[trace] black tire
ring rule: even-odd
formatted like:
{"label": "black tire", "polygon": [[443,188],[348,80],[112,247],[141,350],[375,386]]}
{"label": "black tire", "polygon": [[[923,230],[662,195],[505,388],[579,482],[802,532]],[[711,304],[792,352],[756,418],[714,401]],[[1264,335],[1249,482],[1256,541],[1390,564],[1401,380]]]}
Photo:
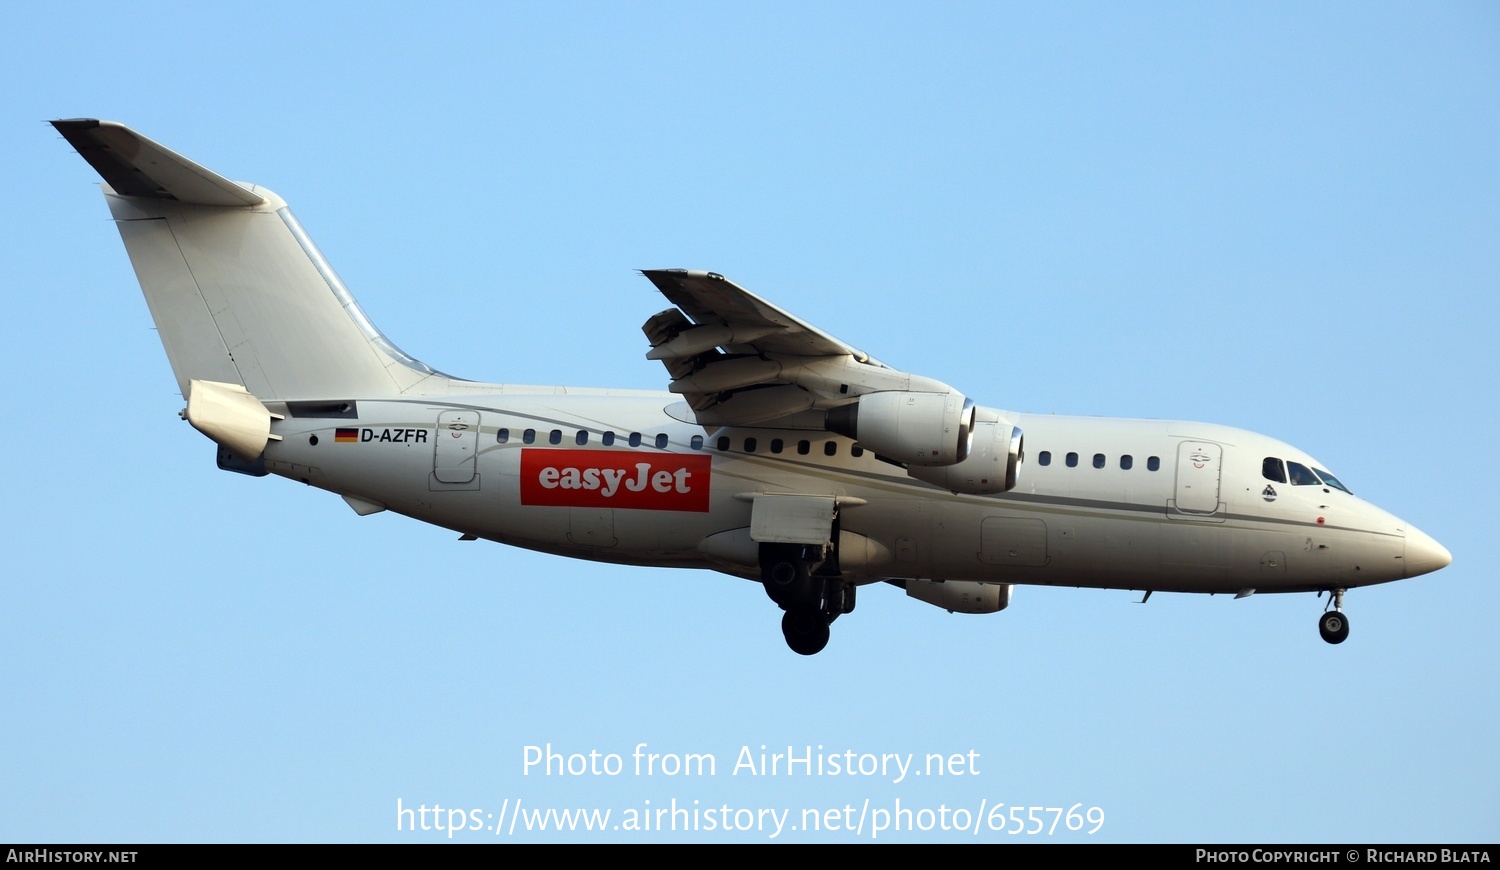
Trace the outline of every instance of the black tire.
{"label": "black tire", "polygon": [[803,608],[795,608],[786,610],[782,618],[782,631],[788,647],[795,653],[805,656],[815,655],[826,647],[830,636],[829,626],[826,617],[820,611]]}
{"label": "black tire", "polygon": [[786,547],[775,550],[763,555],[761,570],[762,582],[768,596],[783,609],[802,606],[814,597],[816,586],[810,573],[810,566],[801,559],[800,548]]}
{"label": "black tire", "polygon": [[810,584],[807,572],[803,565],[794,560],[776,560],[765,565],[762,571],[762,582],[768,596],[775,602],[785,608],[793,605],[807,597],[807,591]]}
{"label": "black tire", "polygon": [[1340,644],[1349,636],[1349,623],[1346,617],[1339,611],[1327,611],[1320,616],[1319,623],[1319,633],[1323,640],[1330,644]]}

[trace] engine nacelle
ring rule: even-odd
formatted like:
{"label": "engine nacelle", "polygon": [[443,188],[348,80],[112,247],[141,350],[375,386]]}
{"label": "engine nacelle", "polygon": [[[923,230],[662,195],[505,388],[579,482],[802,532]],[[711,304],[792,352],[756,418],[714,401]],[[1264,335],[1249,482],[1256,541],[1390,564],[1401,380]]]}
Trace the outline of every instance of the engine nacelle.
{"label": "engine nacelle", "polygon": [[974,429],[975,409],[973,402],[958,393],[888,391],[866,394],[853,403],[830,410],[827,415],[827,428],[857,441],[862,447],[894,460],[913,466],[946,466],[962,462],[969,454]]}
{"label": "engine nacelle", "polygon": [[957,464],[939,467],[909,467],[908,474],[912,477],[956,493],[986,495],[1002,493],[1013,489],[1017,484],[1019,467],[1023,454],[1023,432],[1003,420],[998,422],[979,422],[975,424],[972,445],[967,458]]}
{"label": "engine nacelle", "polygon": [[975,614],[985,614],[998,612],[1009,606],[1013,584],[996,584],[967,581],[935,581],[914,579],[903,581],[908,596],[951,612]]}

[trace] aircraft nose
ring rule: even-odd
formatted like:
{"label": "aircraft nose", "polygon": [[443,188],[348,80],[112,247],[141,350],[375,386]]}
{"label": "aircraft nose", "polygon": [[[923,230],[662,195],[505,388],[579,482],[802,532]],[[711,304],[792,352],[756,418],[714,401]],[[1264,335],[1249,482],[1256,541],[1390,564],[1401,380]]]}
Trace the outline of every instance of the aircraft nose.
{"label": "aircraft nose", "polygon": [[1432,538],[1414,527],[1408,526],[1406,531],[1404,556],[1405,576],[1409,578],[1436,571],[1450,564],[1453,558],[1448,550]]}

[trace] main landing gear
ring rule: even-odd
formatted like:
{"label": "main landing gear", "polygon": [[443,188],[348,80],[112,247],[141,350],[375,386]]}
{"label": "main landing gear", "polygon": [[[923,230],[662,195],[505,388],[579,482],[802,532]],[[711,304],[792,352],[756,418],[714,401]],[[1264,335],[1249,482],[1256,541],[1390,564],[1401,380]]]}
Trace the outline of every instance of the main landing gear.
{"label": "main landing gear", "polygon": [[824,547],[793,544],[761,544],[760,555],[762,583],[769,597],[784,610],[781,626],[788,647],[800,655],[812,656],[825,648],[830,636],[830,624],[841,614],[853,611],[855,604],[855,587],[841,578]]}
{"label": "main landing gear", "polygon": [[1344,589],[1336,589],[1331,592],[1329,604],[1332,610],[1325,609],[1319,620],[1319,633],[1323,640],[1330,644],[1338,644],[1343,642],[1349,634],[1349,622],[1341,610]]}

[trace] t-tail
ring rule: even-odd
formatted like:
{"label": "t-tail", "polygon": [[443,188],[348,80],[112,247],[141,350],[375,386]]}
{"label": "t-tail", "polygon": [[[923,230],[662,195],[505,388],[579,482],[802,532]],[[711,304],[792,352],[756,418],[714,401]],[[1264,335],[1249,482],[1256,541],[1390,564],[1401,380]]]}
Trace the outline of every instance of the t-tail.
{"label": "t-tail", "polygon": [[183,396],[192,403],[195,382],[214,384],[232,405],[236,386],[263,402],[446,393],[449,378],[400,351],[371,324],[279,196],[260,186],[234,182],[117,123],[75,118],[51,123],[104,179],[103,190],[126,247]]}

